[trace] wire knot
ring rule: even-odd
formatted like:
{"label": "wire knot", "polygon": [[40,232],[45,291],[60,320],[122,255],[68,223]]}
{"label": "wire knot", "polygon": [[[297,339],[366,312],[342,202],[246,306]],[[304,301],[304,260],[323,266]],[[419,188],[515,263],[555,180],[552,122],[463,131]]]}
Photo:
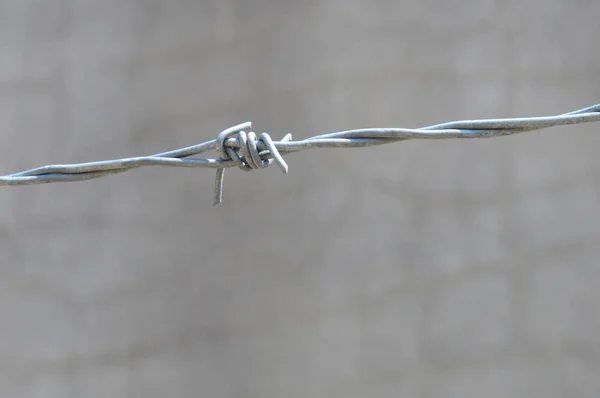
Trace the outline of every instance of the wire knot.
{"label": "wire knot", "polygon": [[[233,161],[237,167],[244,171],[248,171],[256,169],[268,168],[274,161],[284,173],[288,173],[288,167],[272,139],[268,133],[262,132],[258,138],[255,132],[250,131],[246,133],[244,130],[251,128],[251,122],[247,122],[230,128],[220,133],[216,139],[216,149],[219,154],[220,159],[224,161]],[[220,167],[217,171],[215,183],[215,197],[214,204],[216,205],[222,202],[222,196],[224,169]],[[292,138],[291,134],[287,134],[280,142],[289,142]]]}

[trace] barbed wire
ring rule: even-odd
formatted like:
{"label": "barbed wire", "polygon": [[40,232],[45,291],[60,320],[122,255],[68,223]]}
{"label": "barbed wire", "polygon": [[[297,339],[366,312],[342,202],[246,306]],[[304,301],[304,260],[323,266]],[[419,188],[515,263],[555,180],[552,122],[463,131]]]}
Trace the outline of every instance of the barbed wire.
{"label": "barbed wire", "polygon": [[[222,202],[224,169],[236,166],[244,171],[265,168],[275,162],[283,172],[287,173],[288,167],[282,155],[313,148],[354,148],[381,145],[411,139],[483,138],[509,135],[563,125],[600,121],[600,103],[586,108],[555,116],[455,121],[416,129],[398,128],[371,128],[351,130],[318,135],[299,141],[292,141],[292,134],[287,134],[279,141],[273,141],[268,133],[263,133],[258,136],[251,130],[251,121],[223,130],[216,139],[196,145],[148,156],[136,157],[74,164],[48,165],[0,177],[0,185],[12,186],[59,182],[67,182],[89,180],[146,166],[197,167],[216,169],[214,205]],[[219,158],[191,158],[189,157],[215,149]]]}

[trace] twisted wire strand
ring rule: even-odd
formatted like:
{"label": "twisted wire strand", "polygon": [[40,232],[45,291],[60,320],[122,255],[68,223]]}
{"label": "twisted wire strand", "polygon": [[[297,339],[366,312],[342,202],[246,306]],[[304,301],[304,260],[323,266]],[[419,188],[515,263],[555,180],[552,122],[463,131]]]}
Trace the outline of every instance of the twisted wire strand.
{"label": "twisted wire strand", "polygon": [[[215,184],[215,204],[222,203],[222,197],[224,170],[231,167],[237,167],[245,171],[269,167],[272,163],[276,163],[283,172],[287,173],[288,167],[282,155],[307,149],[318,148],[355,148],[381,145],[411,139],[481,138],[504,136],[558,126],[600,121],[600,104],[556,116],[492,119],[455,121],[415,129],[399,128],[367,128],[324,134],[293,142],[291,134],[287,134],[281,141],[273,141],[268,133],[263,133],[258,136],[251,130],[251,121],[223,130],[216,139],[199,144],[154,155],[83,163],[44,166],[0,177],[0,185],[29,185],[45,183],[81,181],[94,179],[146,166],[196,167],[217,169]],[[219,158],[200,158],[190,157],[216,149]]]}

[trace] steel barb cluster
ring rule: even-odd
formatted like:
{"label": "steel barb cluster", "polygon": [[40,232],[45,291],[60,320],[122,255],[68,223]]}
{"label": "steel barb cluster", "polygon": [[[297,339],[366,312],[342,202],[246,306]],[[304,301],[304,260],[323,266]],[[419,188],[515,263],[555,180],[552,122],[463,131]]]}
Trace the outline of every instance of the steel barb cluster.
{"label": "steel barb cluster", "polygon": [[[245,171],[267,167],[273,163],[277,164],[283,172],[287,173],[288,167],[282,156],[286,154],[312,148],[354,148],[381,145],[409,139],[482,138],[508,135],[563,125],[600,121],[600,104],[556,116],[455,121],[416,129],[396,128],[372,128],[344,131],[314,136],[303,140],[293,141],[290,133],[279,141],[273,141],[267,132],[257,136],[252,130],[250,121],[230,128],[220,133],[216,139],[196,145],[154,155],[74,164],[44,166],[0,177],[0,185],[27,185],[57,182],[83,181],[123,172],[144,166],[200,167],[217,169],[215,185],[215,205],[222,201],[224,168],[237,167]],[[211,150],[217,150],[218,158],[198,158],[190,157]]]}

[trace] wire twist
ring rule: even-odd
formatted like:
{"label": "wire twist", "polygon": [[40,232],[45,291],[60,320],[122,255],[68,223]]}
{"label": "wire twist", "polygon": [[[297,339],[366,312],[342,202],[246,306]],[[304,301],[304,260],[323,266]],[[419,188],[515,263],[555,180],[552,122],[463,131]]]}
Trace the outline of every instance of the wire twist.
{"label": "wire twist", "polygon": [[[216,139],[216,149],[222,161],[227,161],[232,160],[238,168],[244,171],[249,171],[255,169],[265,168],[271,165],[275,161],[284,173],[288,173],[288,167],[268,133],[262,133],[258,139],[254,132],[245,133],[244,129],[251,128],[251,122],[247,122],[225,130],[218,135]],[[224,168],[218,168],[215,180],[215,196],[214,205],[218,204],[222,202],[222,197],[224,174]],[[288,134],[279,142],[290,142],[292,138],[292,134]],[[268,149],[261,151],[258,150],[259,143]]]}
{"label": "wire twist", "polygon": [[[267,167],[275,162],[285,174],[289,169],[282,155],[306,149],[319,148],[356,148],[380,145],[411,139],[479,138],[504,136],[557,126],[600,121],[600,103],[589,107],[556,116],[455,121],[416,129],[396,128],[372,128],[344,131],[314,136],[303,140],[293,141],[291,134],[287,134],[281,141],[273,141],[267,132],[257,136],[253,131],[245,132],[251,128],[251,123],[247,122],[227,129],[220,133],[216,139],[196,145],[148,156],[73,164],[44,166],[0,177],[0,185],[28,185],[57,182],[65,182],[89,180],[123,172],[145,166],[196,167],[217,169],[215,184],[215,204],[222,202],[224,168],[235,167],[248,171]],[[190,157],[211,150],[216,150],[219,156],[215,159]]]}

